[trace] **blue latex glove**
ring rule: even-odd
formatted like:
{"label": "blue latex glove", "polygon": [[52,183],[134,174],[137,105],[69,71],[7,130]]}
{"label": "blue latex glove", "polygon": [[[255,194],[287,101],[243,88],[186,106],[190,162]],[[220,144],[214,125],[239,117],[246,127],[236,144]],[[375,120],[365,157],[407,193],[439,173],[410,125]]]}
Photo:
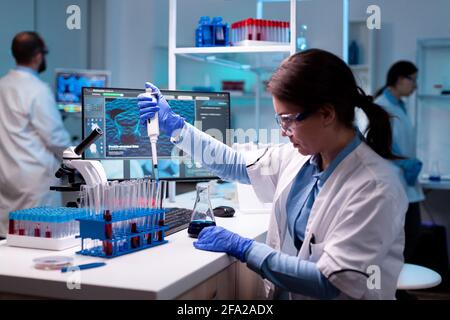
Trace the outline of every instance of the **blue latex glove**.
{"label": "blue latex glove", "polygon": [[198,237],[198,241],[194,242],[194,247],[201,250],[211,251],[218,252],[225,252],[230,255],[238,259],[243,262],[245,262],[246,253],[254,241],[250,239],[241,237],[237,234],[218,226],[214,226],[205,228],[201,231]]}
{"label": "blue latex glove", "polygon": [[396,164],[401,168],[402,168],[405,179],[408,185],[412,186],[415,185],[417,179],[420,172],[422,168],[422,162],[415,158],[411,158],[413,159],[408,159],[400,160],[396,161]]}
{"label": "blue latex glove", "polygon": [[156,99],[157,97],[157,102],[153,100],[154,95],[147,93],[140,94],[138,97],[138,104],[140,111],[140,120],[142,125],[146,125],[147,121],[148,120],[154,117],[155,113],[158,112],[159,120],[159,126],[161,131],[169,136],[172,136],[173,132],[178,129],[182,129],[184,125],[184,118],[177,114],[173,112],[163,95],[161,94],[159,88],[148,82],[145,84],[146,88],[151,88],[153,92],[157,92]]}

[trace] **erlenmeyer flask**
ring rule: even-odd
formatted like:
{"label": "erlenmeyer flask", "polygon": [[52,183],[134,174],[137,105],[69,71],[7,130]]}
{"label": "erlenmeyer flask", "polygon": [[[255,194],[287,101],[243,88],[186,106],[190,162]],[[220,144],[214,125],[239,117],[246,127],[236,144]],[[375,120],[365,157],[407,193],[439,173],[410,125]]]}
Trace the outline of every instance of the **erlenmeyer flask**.
{"label": "erlenmeyer flask", "polygon": [[196,187],[197,192],[196,199],[190,223],[188,229],[188,233],[190,237],[197,238],[200,232],[203,228],[216,225],[210,200],[209,195],[209,183],[198,183]]}
{"label": "erlenmeyer flask", "polygon": [[429,180],[434,181],[439,181],[441,180],[439,164],[439,161],[432,161],[431,168],[429,176]]}

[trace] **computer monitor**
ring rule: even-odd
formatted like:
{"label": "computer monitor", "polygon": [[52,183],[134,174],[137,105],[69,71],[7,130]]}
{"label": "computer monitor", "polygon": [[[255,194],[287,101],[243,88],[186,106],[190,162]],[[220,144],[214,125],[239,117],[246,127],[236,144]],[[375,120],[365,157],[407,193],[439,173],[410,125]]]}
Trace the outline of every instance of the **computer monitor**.
{"label": "computer monitor", "polygon": [[[139,123],[139,109],[137,105],[137,96],[145,91],[141,89],[129,89],[107,88],[102,89],[88,88],[83,88],[82,102],[83,136],[84,138],[98,125],[104,132],[103,136],[84,153],[84,158],[100,160],[105,170],[109,180],[134,179],[148,177],[152,177],[151,147],[146,128]],[[211,129],[219,130],[226,143],[230,143],[227,136],[230,125],[230,97],[228,92],[198,92],[161,90],[174,112],[183,116],[187,122],[204,131]],[[199,163],[195,163],[188,155],[184,154],[177,149],[176,156],[172,152],[174,146],[170,141],[168,136],[161,134],[157,144],[159,175],[161,179],[181,181],[197,181],[208,180],[217,178],[206,168]]]}
{"label": "computer monitor", "polygon": [[110,72],[98,70],[87,70],[65,69],[55,69],[55,89],[57,105],[60,111],[72,113],[81,111],[82,95],[82,88],[87,87],[102,88],[108,86],[110,81]]}

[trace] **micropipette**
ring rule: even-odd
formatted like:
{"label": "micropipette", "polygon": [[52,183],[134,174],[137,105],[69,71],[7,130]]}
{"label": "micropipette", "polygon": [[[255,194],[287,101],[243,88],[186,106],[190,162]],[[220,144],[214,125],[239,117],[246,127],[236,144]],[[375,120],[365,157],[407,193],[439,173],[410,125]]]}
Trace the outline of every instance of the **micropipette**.
{"label": "micropipette", "polygon": [[[147,123],[147,132],[150,139],[152,152],[153,170],[153,176],[155,180],[159,180],[158,166],[157,149],[156,145],[157,143],[160,132],[159,127],[158,112],[156,112],[153,118],[149,119]],[[151,88],[147,88],[145,93],[149,93],[153,95],[157,95],[158,93],[157,92],[153,92]]]}

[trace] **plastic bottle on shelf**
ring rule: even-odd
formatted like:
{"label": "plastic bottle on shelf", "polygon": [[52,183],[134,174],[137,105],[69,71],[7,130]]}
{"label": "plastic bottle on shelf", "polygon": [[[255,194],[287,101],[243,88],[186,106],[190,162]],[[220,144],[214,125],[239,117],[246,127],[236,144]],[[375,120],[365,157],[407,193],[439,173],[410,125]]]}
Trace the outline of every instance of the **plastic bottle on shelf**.
{"label": "plastic bottle on shelf", "polygon": [[212,46],[213,44],[211,25],[210,18],[207,16],[202,16],[200,18],[198,26],[196,30],[196,47],[199,47]]}
{"label": "plastic bottle on shelf", "polygon": [[359,64],[359,48],[357,43],[354,39],[350,44],[349,49],[349,55],[348,60],[350,65],[355,65]]}
{"label": "plastic bottle on shelf", "polygon": [[223,21],[222,17],[213,17],[211,24],[212,24],[213,34],[213,41],[212,45],[217,46],[227,46],[228,44],[228,35],[229,31],[228,29],[228,25],[229,24],[221,22]]}
{"label": "plastic bottle on shelf", "polygon": [[[306,35],[307,27],[306,25],[302,24],[300,27],[299,37],[297,39],[297,48],[301,51],[306,50],[308,47]],[[290,37],[290,31],[289,33],[289,39]]]}

